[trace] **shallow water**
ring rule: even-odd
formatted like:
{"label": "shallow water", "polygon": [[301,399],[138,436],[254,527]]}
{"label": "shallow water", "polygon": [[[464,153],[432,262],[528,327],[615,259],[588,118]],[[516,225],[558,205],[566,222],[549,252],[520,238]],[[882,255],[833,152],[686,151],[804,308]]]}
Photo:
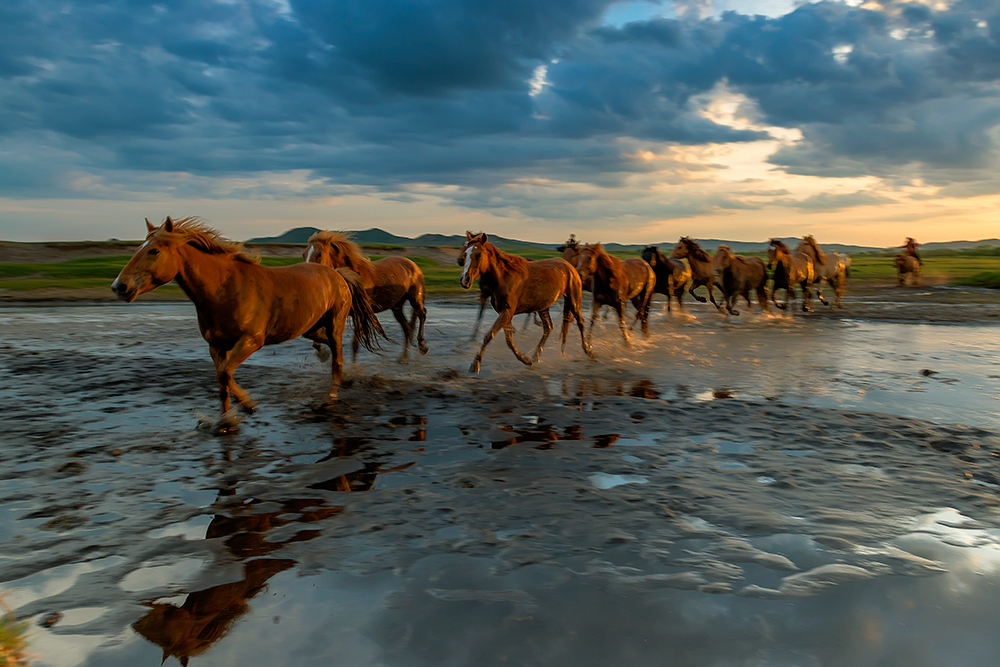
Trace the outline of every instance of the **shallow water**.
{"label": "shallow water", "polygon": [[[997,506],[1000,327],[980,324],[936,325],[808,317],[717,316],[699,308],[697,318],[653,316],[653,336],[624,350],[612,322],[598,322],[594,341],[600,364],[586,359],[572,330],[564,359],[552,337],[538,367],[527,369],[514,359],[500,337],[491,344],[478,379],[465,372],[477,345],[467,340],[476,311],[469,306],[431,303],[426,334],[431,353],[397,366],[390,343],[381,357],[362,351],[335,412],[315,411],[327,373],[305,340],[269,348],[252,357],[236,377],[262,405],[235,435],[218,438],[195,428],[199,415],[215,413],[211,366],[188,303],[0,309],[0,414],[8,432],[0,462],[0,585],[8,603],[36,623],[30,637],[40,665],[154,665],[188,656],[193,665],[578,665],[637,664],[722,665],[984,665],[1000,650],[991,616],[1000,602],[1000,525]],[[519,315],[517,343],[528,353],[541,332]],[[54,611],[63,615],[50,629],[36,624]]]}

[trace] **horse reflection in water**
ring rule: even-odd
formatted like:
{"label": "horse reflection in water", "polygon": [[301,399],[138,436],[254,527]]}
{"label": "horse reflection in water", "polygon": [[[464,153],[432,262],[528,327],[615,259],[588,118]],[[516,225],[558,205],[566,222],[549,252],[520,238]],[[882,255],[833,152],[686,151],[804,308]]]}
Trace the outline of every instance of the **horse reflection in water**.
{"label": "horse reflection in water", "polygon": [[[236,557],[247,560],[242,581],[224,584],[191,593],[180,607],[164,603],[151,604],[149,612],[131,626],[137,633],[162,648],[164,661],[173,655],[186,667],[190,658],[202,654],[227,634],[239,618],[252,610],[248,602],[262,591],[272,577],[295,566],[296,560],[262,557],[291,543],[307,541],[319,536],[320,530],[301,530],[285,541],[267,541],[264,535],[273,528],[293,522],[317,522],[343,511],[343,506],[329,506],[319,499],[294,499],[281,502],[282,508],[276,512],[253,513],[251,509],[261,501],[235,506],[234,511],[250,511],[244,515],[215,515],[207,530],[206,539],[224,539],[225,547]],[[309,487],[339,492],[370,491],[379,472],[378,464],[364,464],[363,470],[335,477]],[[235,488],[220,489],[220,498],[232,495]],[[336,450],[322,461],[336,457]],[[291,513],[298,513],[298,518],[288,518]]]}
{"label": "horse reflection in water", "polygon": [[189,594],[181,608],[170,604],[154,604],[149,612],[132,626],[137,633],[163,649],[163,661],[172,656],[177,657],[181,665],[187,666],[190,658],[201,654],[229,632],[236,621],[250,610],[248,602],[265,588],[266,582],[275,575],[294,566],[296,561],[288,559],[257,559],[248,562],[245,567],[244,579],[238,582],[224,584]]}

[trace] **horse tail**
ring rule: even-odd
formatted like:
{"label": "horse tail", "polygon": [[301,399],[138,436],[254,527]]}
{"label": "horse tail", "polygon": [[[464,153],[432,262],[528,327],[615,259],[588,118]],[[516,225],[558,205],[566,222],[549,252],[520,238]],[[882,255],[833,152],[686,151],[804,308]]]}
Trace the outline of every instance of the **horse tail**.
{"label": "horse tail", "polygon": [[356,338],[368,350],[374,352],[381,348],[378,340],[379,336],[391,342],[396,342],[387,336],[373,310],[371,300],[364,287],[360,275],[351,269],[339,268],[335,270],[346,280],[351,296],[351,303],[350,314]]}

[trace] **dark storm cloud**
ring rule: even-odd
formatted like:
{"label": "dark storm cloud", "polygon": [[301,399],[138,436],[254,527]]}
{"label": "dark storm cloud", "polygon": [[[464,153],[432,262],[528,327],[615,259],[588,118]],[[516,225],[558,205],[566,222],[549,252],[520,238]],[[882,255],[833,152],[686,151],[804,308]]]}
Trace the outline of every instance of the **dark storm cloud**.
{"label": "dark storm cloud", "polygon": [[[704,97],[722,83],[748,97],[761,124],[799,129],[804,139],[777,152],[770,160],[788,172],[829,176],[913,177],[940,184],[990,181],[997,161],[996,131],[1000,118],[996,81],[1000,78],[1000,10],[994,2],[960,1],[945,13],[906,3],[878,12],[829,2],[805,5],[778,19],[730,13],[712,19],[655,19],[615,27],[599,25],[610,0],[408,0],[302,0],[237,3],[109,1],[49,5],[13,0],[0,6],[0,151],[19,151],[32,144],[56,149],[52,162],[2,183],[0,192],[15,196],[50,188],[49,196],[78,195],[57,172],[95,172],[126,189],[139,172],[187,172],[204,176],[240,176],[302,169],[334,186],[353,185],[391,192],[410,182],[462,186],[461,202],[486,209],[533,209],[502,185],[525,177],[597,185],[594,196],[654,167],[630,156],[637,148],[755,141],[768,135],[714,123],[701,113]],[[565,193],[531,195],[564,205]],[[747,206],[719,201],[703,207]]]}

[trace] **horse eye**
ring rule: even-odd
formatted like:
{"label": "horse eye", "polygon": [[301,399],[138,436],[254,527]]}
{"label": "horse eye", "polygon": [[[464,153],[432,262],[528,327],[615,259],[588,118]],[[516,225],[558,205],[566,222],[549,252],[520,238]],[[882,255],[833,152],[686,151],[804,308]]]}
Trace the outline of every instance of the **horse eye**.
{"label": "horse eye", "polygon": [[155,256],[159,254],[159,250],[155,248],[150,248],[147,253],[151,256]]}

